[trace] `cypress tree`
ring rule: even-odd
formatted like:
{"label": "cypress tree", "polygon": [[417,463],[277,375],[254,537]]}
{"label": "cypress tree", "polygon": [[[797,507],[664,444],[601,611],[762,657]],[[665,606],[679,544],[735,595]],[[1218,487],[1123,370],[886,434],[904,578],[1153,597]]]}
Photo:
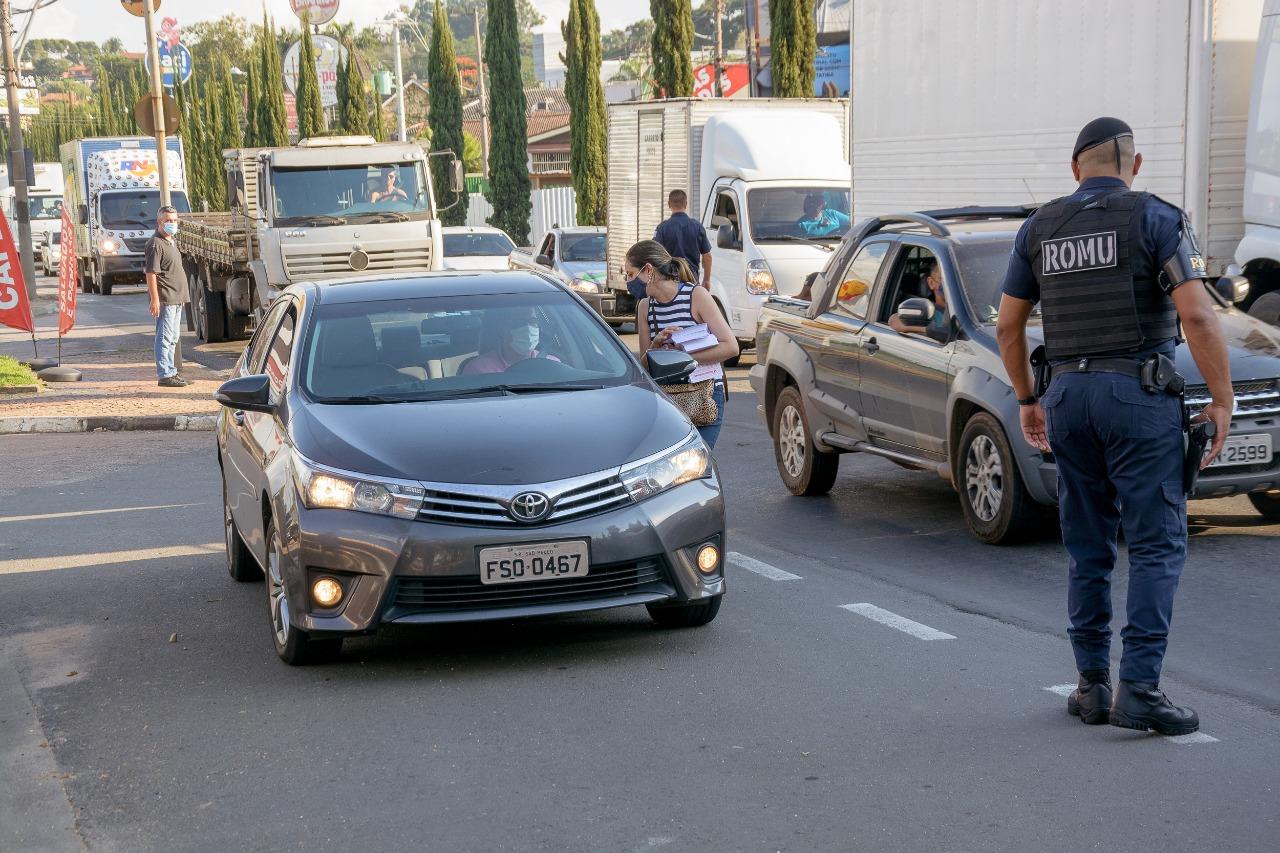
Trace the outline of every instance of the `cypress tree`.
{"label": "cypress tree", "polygon": [[382,97],[376,92],[372,92],[372,110],[370,122],[370,134],[379,142],[383,142],[387,141],[387,132],[385,119],[382,107]]}
{"label": "cypress tree", "polygon": [[120,134],[118,109],[113,94],[113,90],[105,67],[99,64],[98,73],[101,84],[98,88],[98,97],[96,107],[98,113],[95,132],[103,136],[114,136]]}
{"label": "cypress tree", "polygon": [[242,135],[244,146],[249,148],[260,147],[261,134],[258,128],[258,112],[256,107],[261,98],[261,93],[257,78],[259,71],[260,63],[255,59],[248,64],[246,91],[245,126]]}
{"label": "cypress tree", "polygon": [[360,69],[355,46],[349,41],[346,46],[347,50],[347,61],[341,65],[339,105],[341,119],[345,132],[354,135],[370,135],[369,92]]}
{"label": "cypress tree", "polygon": [[221,57],[218,68],[220,96],[222,100],[221,118],[222,122],[219,136],[221,148],[238,148],[242,145],[241,124],[241,117],[243,109],[231,70],[230,61],[225,57]]}
{"label": "cypress tree", "polygon": [[488,222],[506,232],[518,246],[528,243],[531,211],[531,182],[527,167],[527,110],[520,65],[519,31],[515,0],[488,0],[487,36],[484,46],[484,61],[488,70],[492,144],[489,159],[490,182],[486,197],[494,211]]}
{"label": "cypress tree", "polygon": [[654,23],[651,47],[655,88],[661,97],[691,97],[693,86],[691,55],[693,48],[693,22],[691,0],[650,0],[651,15]]}
{"label": "cypress tree", "polygon": [[348,64],[350,53],[347,60],[339,56],[336,72],[336,86],[337,108],[336,124],[332,129],[345,134],[350,134],[347,121],[349,108]]}
{"label": "cypress tree", "polygon": [[603,87],[600,81],[601,49],[598,14],[593,0],[571,0],[568,19],[562,25],[565,47],[566,80],[565,89],[571,111],[571,170],[575,192],[578,225],[605,224],[607,177],[606,131],[605,101]]}
{"label": "cypress tree", "polygon": [[264,20],[260,51],[261,62],[259,80],[260,91],[257,105],[258,117],[257,130],[259,147],[282,147],[288,145],[287,114],[284,100],[282,64],[276,30],[273,22],[264,13]]}
{"label": "cypress tree", "polygon": [[774,97],[814,97],[816,45],[816,25],[813,0],[769,0],[771,27],[771,61]]}
{"label": "cypress tree", "polygon": [[[433,151],[451,150],[460,161],[463,156],[463,115],[460,83],[452,34],[442,1],[436,0],[434,12],[428,71],[428,84],[431,97],[428,119],[431,130],[431,146]],[[434,157],[432,161],[433,182],[437,201],[444,203],[448,188],[448,161],[442,157]],[[469,201],[467,193],[463,192],[452,207],[440,214],[444,225],[465,225]]]}
{"label": "cypress tree", "polygon": [[309,21],[309,13],[304,11],[302,18],[302,29],[297,82],[295,95],[300,139],[321,136],[325,130],[323,110],[317,73],[315,51]]}

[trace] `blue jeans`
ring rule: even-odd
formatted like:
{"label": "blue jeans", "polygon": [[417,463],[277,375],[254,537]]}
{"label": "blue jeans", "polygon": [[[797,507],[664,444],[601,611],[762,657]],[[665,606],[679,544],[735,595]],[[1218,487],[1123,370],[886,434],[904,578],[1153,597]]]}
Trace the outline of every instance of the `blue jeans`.
{"label": "blue jeans", "polygon": [[709,448],[714,448],[723,425],[727,396],[724,381],[717,380],[713,387],[713,397],[718,409],[718,415],[715,421],[710,425],[697,427],[698,432]]}
{"label": "blue jeans", "polygon": [[1104,373],[1070,373],[1055,377],[1043,400],[1050,444],[1057,462],[1059,507],[1064,544],[1069,554],[1069,631],[1078,670],[1110,669],[1111,575],[1117,556],[1118,530],[1123,527],[1129,562],[1127,622],[1122,631],[1123,651],[1119,673],[1120,680],[1157,683],[1167,645],[1174,598],[1187,550],[1186,500],[1180,477],[1184,450],[1180,399],[1164,393],[1146,393],[1136,378]]}
{"label": "blue jeans", "polygon": [[154,350],[157,374],[162,379],[176,375],[177,371],[174,362],[174,353],[180,334],[183,309],[183,305],[161,305],[159,315],[156,320],[156,328]]}

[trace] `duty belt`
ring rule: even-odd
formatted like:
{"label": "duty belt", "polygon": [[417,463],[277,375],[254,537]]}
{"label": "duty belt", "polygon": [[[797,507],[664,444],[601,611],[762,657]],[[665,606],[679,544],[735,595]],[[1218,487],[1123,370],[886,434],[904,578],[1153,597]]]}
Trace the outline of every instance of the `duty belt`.
{"label": "duty belt", "polygon": [[1082,358],[1074,361],[1054,362],[1049,369],[1054,376],[1066,373],[1093,372],[1110,373],[1141,379],[1144,371],[1144,362],[1128,358],[1103,357],[1099,358]]}
{"label": "duty belt", "polygon": [[[1084,358],[1047,365],[1048,379],[1060,374],[1071,373],[1108,373],[1132,377],[1139,380],[1144,390],[1150,393],[1166,393],[1176,396],[1182,395],[1185,385],[1185,379],[1177,373],[1172,360],[1162,354],[1155,354],[1141,360],[1119,357]],[[1048,388],[1048,380],[1043,385]]]}

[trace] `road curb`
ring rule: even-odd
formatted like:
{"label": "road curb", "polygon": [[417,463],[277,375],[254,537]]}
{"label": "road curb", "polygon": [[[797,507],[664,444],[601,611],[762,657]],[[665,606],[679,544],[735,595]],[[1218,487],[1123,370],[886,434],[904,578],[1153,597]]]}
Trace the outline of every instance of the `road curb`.
{"label": "road curb", "polygon": [[216,426],[216,414],[198,415],[116,416],[94,416],[84,417],[60,416],[0,417],[0,434],[63,433],[77,433],[107,431],[213,431]]}

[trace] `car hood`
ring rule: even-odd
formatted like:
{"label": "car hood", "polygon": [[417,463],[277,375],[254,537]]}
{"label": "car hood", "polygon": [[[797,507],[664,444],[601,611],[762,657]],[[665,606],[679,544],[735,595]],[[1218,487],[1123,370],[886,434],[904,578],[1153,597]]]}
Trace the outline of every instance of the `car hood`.
{"label": "car hood", "polygon": [[575,262],[561,261],[561,268],[564,275],[570,280],[579,278],[598,283],[603,283],[606,277],[606,262]]}
{"label": "car hood", "polygon": [[596,390],[380,405],[323,405],[303,402],[292,410],[291,433],[299,453],[322,465],[373,476],[476,485],[516,485],[542,483],[610,469],[665,449],[686,437],[692,427],[678,409],[650,387],[638,384]]}
{"label": "car hood", "polygon": [[507,270],[509,266],[509,255],[497,255],[495,256],[464,256],[446,257],[442,259],[443,267],[447,270]]}

